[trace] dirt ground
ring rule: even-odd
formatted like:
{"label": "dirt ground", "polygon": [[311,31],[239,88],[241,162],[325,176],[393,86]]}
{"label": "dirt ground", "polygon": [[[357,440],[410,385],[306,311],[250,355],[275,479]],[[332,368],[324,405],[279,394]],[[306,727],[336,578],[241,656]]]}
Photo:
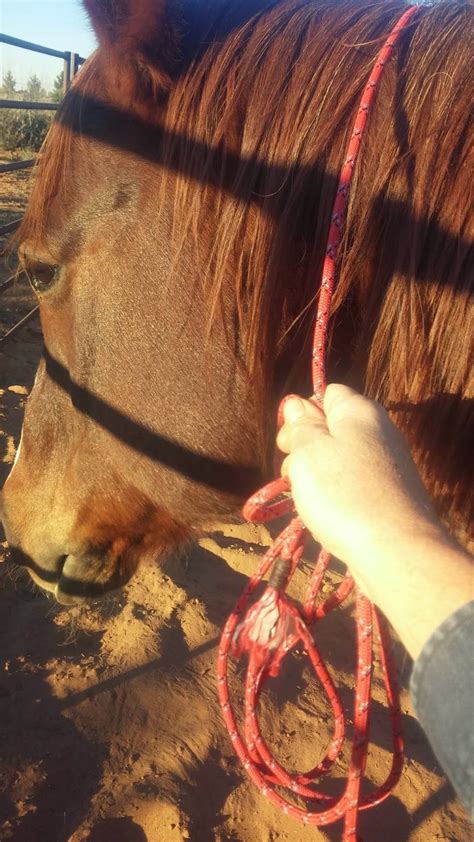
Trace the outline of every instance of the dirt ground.
{"label": "dirt ground", "polygon": [[[127,588],[103,602],[87,608],[65,609],[55,604],[6,562],[6,548],[0,551],[0,621],[0,841],[5,842],[225,842],[299,842],[341,839],[341,826],[320,831],[300,826],[274,809],[245,778],[229,744],[216,701],[215,658],[219,630],[269,539],[267,530],[255,526],[217,524],[187,555],[141,569]],[[390,800],[362,816],[361,833],[365,842],[432,842],[467,842],[472,837],[464,813],[442,775],[410,708],[407,686],[410,663],[397,643],[395,654],[404,688],[402,697],[408,756],[402,780]],[[278,757],[291,768],[310,769],[322,755],[330,737],[331,722],[321,691],[305,667],[304,657],[295,655],[261,702],[264,730]],[[23,410],[41,351],[39,323],[31,322],[11,341],[0,347],[0,485],[9,471],[19,438]],[[321,624],[318,638],[346,707],[350,711],[354,663],[351,607],[336,612]],[[389,765],[388,730],[381,681],[377,673],[368,776],[372,782],[381,781]],[[16,287],[0,296],[1,331],[32,302],[24,287]],[[18,209],[23,201],[19,180],[10,177],[0,185],[5,197],[0,212]],[[297,574],[296,593],[301,592],[309,574],[307,565]],[[335,778],[343,774],[344,757],[336,765]],[[333,583],[341,575],[336,571],[330,576]]]}

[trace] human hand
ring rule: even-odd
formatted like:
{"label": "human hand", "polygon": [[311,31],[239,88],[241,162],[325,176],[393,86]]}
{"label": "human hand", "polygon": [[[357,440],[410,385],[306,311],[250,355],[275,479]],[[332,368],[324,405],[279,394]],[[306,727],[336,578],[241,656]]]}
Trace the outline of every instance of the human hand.
{"label": "human hand", "polygon": [[404,438],[394,425],[381,405],[360,395],[346,386],[332,384],[327,387],[324,400],[325,416],[312,402],[296,398],[287,399],[284,408],[284,424],[277,438],[278,447],[288,455],[282,464],[282,472],[289,477],[297,511],[316,539],[330,552],[350,565],[355,577],[364,578],[364,563],[369,563],[367,556],[378,553],[388,541],[408,541],[421,530],[436,531],[441,530],[417,471]]}
{"label": "human hand", "polygon": [[284,424],[276,440],[280,449],[288,455],[282,464],[282,473],[289,477],[295,506],[304,523],[325,549],[349,565],[350,571],[365,594],[382,609],[394,626],[411,655],[416,658],[424,643],[441,622],[473,596],[473,560],[452,539],[438,520],[412,460],[407,444],[381,405],[363,397],[348,387],[334,384],[327,387],[324,400],[325,415],[310,402],[297,398],[288,399],[284,407]]}

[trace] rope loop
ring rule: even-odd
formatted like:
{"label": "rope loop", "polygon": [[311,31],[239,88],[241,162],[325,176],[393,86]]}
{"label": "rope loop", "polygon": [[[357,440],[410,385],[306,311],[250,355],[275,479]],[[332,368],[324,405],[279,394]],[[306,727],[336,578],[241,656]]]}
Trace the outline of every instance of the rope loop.
{"label": "rope loop", "polygon": [[289,514],[294,513],[294,504],[291,496],[288,496],[290,491],[290,484],[287,477],[283,477],[272,481],[262,488],[249,498],[245,504],[242,511],[244,518],[251,523],[264,523]]}

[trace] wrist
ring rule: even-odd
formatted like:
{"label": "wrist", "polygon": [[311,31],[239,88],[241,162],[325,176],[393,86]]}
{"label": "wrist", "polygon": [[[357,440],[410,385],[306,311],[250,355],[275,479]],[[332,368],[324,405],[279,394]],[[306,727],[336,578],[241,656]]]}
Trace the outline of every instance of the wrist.
{"label": "wrist", "polygon": [[383,568],[396,571],[406,559],[416,556],[419,560],[428,562],[427,555],[432,547],[460,548],[437,519],[409,514],[405,516],[380,518],[358,535],[358,539],[352,543],[347,560],[348,565],[361,573],[365,571],[375,576],[383,576]]}
{"label": "wrist", "polygon": [[472,559],[449,535],[441,526],[423,523],[414,530],[406,530],[397,535],[386,536],[385,541],[379,539],[373,542],[362,563],[360,557],[352,570],[356,579],[369,598],[379,606],[392,624],[411,655],[416,658],[426,641],[439,625],[473,596],[474,570]]}

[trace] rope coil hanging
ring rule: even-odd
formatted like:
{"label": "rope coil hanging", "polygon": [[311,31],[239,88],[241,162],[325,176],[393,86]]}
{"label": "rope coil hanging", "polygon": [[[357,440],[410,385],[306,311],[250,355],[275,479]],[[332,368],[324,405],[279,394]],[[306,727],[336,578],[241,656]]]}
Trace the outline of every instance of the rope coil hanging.
{"label": "rope coil hanging", "polygon": [[[359,811],[378,805],[389,795],[399,779],[403,764],[403,741],[396,675],[390,656],[390,637],[384,619],[359,589],[355,587],[357,656],[352,748],[345,790],[339,798],[315,790],[315,783],[332,768],[343,746],[345,735],[345,719],[341,702],[310,629],[345,600],[354,588],[353,578],[348,573],[337,588],[323,601],[317,601],[331,556],[322,548],[313,570],[304,605],[300,607],[284,593],[301,559],[308,537],[307,530],[299,517],[294,517],[269,548],[230,615],[222,634],[218,656],[218,694],[225,722],[234,748],[248,775],[270,802],[304,824],[323,826],[344,819],[343,842],[357,842],[357,820]],[[334,717],[333,737],[323,759],[306,774],[289,774],[273,757],[261,733],[257,713],[258,702],[267,678],[278,675],[283,658],[298,645],[304,650],[325,692]],[[402,32],[409,24],[418,7],[414,6],[407,9],[393,28],[379,53],[362,96],[341,171],[332,214],[318,300],[313,343],[312,374],[315,401],[321,409],[326,385],[326,358],[327,332],[336,273],[336,263],[352,179],[368,117],[382,73]],[[381,665],[392,729],[392,763],[385,782],[368,795],[360,796],[367,755],[372,671],[373,630],[379,640]],[[295,512],[288,479],[277,479],[253,495],[244,506],[243,513],[247,521],[263,523]],[[237,658],[247,653],[248,663],[245,685],[243,735],[239,730],[230,699],[228,674],[230,654]],[[277,791],[276,787],[285,789],[293,795],[317,802],[321,809],[313,811],[298,806]],[[267,573],[270,580],[261,598],[251,604],[251,598]]]}

